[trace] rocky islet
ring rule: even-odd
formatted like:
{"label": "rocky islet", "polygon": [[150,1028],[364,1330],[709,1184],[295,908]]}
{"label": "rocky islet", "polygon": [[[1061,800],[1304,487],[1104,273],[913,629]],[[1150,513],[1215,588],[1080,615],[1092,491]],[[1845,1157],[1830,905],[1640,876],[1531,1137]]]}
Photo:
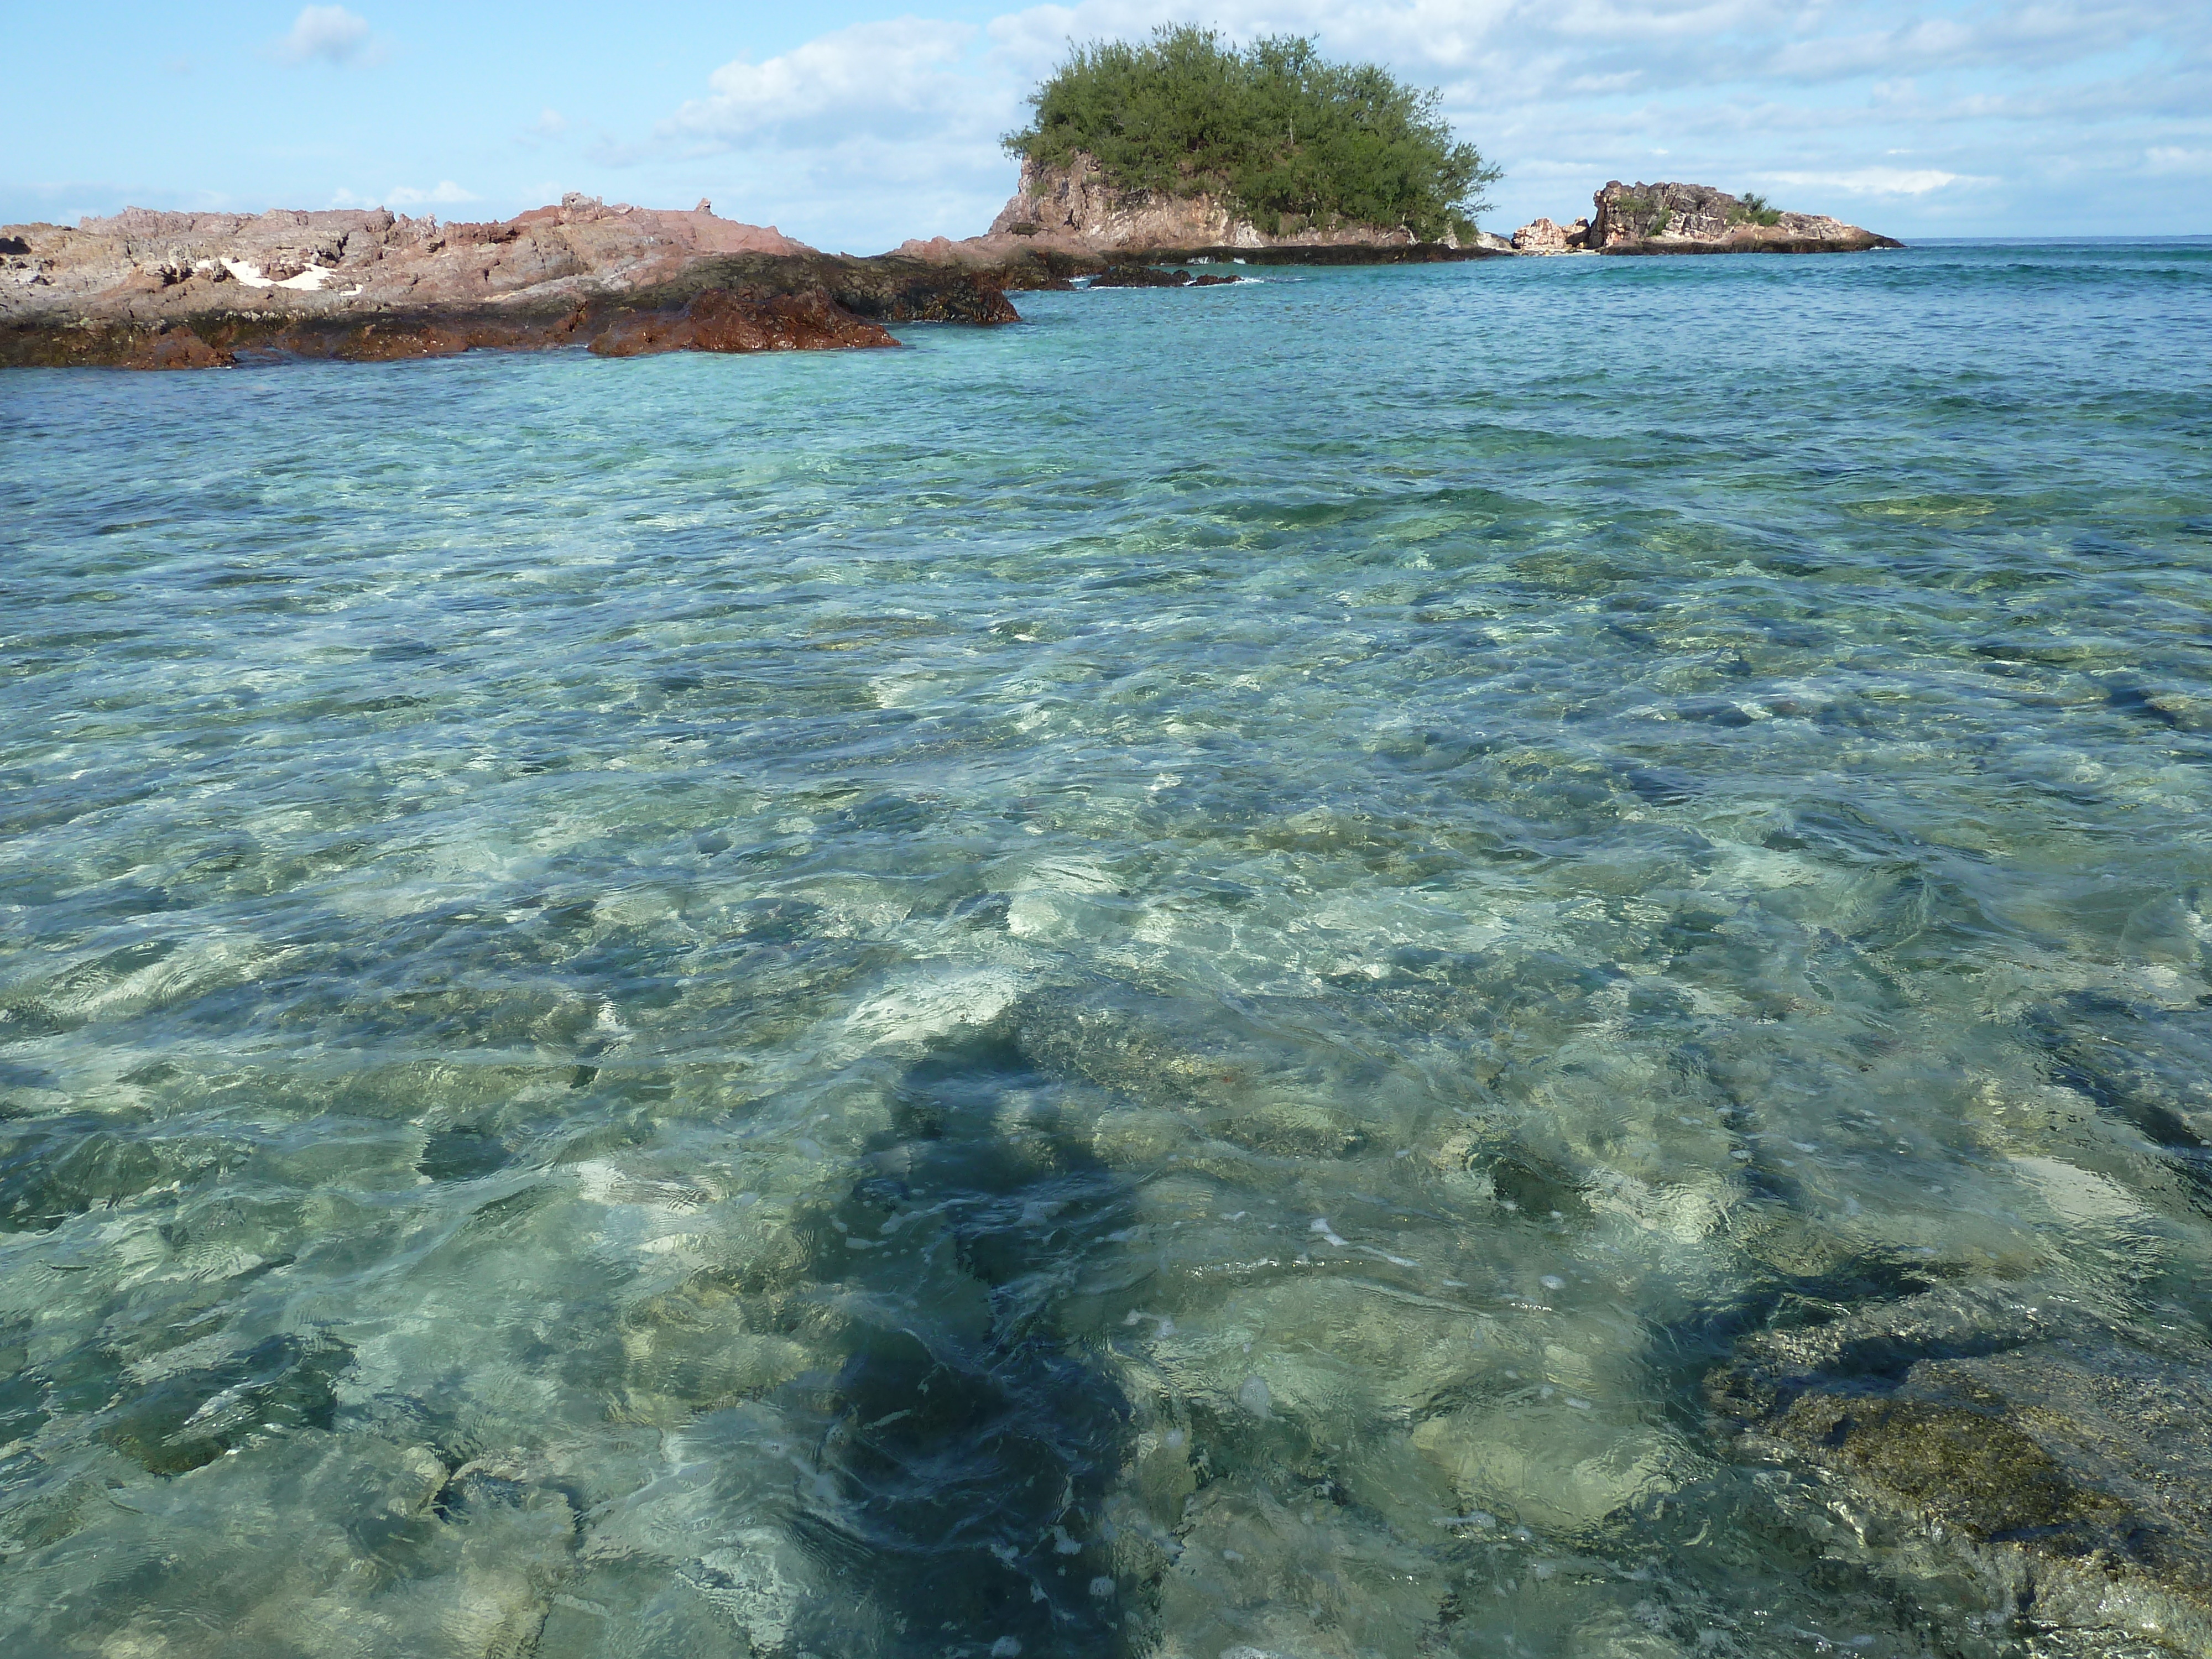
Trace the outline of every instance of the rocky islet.
{"label": "rocky islet", "polygon": [[1897,240],[1828,216],[1772,210],[1756,197],[1739,197],[1707,185],[1672,182],[1626,185],[1613,179],[1594,194],[1592,216],[1564,227],[1543,216],[1516,230],[1510,241],[1513,252],[1540,256],[1581,252],[1627,255],[1759,252],[1804,253],[1857,252],[1903,246]]}

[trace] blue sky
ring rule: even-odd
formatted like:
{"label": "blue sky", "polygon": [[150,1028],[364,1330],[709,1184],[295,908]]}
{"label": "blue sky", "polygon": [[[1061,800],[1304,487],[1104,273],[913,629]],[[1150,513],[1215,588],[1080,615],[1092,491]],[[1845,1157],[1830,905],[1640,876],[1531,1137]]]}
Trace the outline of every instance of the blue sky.
{"label": "blue sky", "polygon": [[821,0],[811,6],[635,0],[618,9],[564,3],[465,9],[393,0],[313,5],[167,3],[18,8],[8,29],[21,96],[0,172],[0,219],[66,222],[129,205],[237,209],[370,204],[453,219],[504,216],[573,189],[650,205],[687,206],[706,195],[726,216],[769,223],[825,248],[874,252],[908,236],[980,232],[1012,187],[1016,169],[996,143],[1071,39],[1137,35],[1165,20],[1215,23],[1235,38],[1279,31],[1313,33],[1333,57],[1371,58],[1442,93],[1455,127],[1508,171],[1485,223],[1505,230],[1540,213],[1571,219],[1607,179],[1708,182],[1904,235],[2212,234],[2212,7],[2201,0],[2028,0],[2017,3],[1743,0],[1223,0],[1210,5],[1097,0],[1071,6]]}

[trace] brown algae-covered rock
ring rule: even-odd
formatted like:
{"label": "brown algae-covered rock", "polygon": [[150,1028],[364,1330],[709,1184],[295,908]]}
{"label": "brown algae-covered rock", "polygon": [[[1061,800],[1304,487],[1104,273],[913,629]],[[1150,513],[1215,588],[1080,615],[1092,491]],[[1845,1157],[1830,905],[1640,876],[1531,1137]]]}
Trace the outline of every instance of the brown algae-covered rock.
{"label": "brown algae-covered rock", "polygon": [[2189,1655],[2212,1651],[2212,1384],[2200,1356],[2154,1352],[2087,1319],[1953,1291],[1935,1291],[1808,1330],[1753,1337],[1707,1383],[1717,1413],[1754,1449],[1814,1465],[1849,1492],[1912,1526],[1936,1548],[1960,1558],[2021,1620],[2042,1626],[2121,1632]]}
{"label": "brown algae-covered rock", "polygon": [[882,325],[861,319],[840,307],[823,289],[793,295],[711,289],[694,297],[680,313],[644,313],[622,318],[595,337],[589,345],[594,356],[629,356],[677,350],[738,352],[896,346],[898,343]]}

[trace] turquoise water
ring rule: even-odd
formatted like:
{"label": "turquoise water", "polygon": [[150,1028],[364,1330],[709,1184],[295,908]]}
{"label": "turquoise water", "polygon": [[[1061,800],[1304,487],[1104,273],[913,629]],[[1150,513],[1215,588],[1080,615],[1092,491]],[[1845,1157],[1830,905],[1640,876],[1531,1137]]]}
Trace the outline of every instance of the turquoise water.
{"label": "turquoise water", "polygon": [[2060,1298],[2203,1350],[2211,1312],[2212,244],[1950,246],[1850,258],[1540,261],[1297,274],[1221,289],[1023,295],[1021,328],[908,330],[904,353],[602,362],[578,354],[166,376],[15,372],[0,397],[0,1643],[11,1656],[1553,1656],[2027,1654],[1956,1586],[1902,1580],[1711,1431],[1702,1381],[1747,1332],[1943,1283]]}

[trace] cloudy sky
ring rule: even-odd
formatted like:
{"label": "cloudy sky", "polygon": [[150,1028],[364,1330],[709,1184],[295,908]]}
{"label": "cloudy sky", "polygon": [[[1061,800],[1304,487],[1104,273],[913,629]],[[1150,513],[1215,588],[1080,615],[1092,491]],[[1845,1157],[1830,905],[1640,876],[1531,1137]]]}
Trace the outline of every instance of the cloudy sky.
{"label": "cloudy sky", "polygon": [[1139,35],[1164,21],[1211,22],[1237,39],[1277,31],[1314,34],[1331,56],[1372,59],[1441,92],[1457,130],[1507,170],[1485,223],[1505,230],[1540,213],[1570,219],[1607,179],[1708,182],[1904,235],[2212,234],[2212,3],[2194,0],[1085,0],[1074,6],[821,0],[809,6],[633,0],[618,8],[556,1],[507,8],[362,0],[303,8],[232,0],[127,4],[23,7],[8,29],[20,95],[0,167],[0,220],[66,222],[127,205],[238,209],[369,204],[453,219],[503,216],[575,189],[641,204],[686,206],[705,195],[725,216],[770,223],[822,247],[874,252],[908,236],[980,232],[1012,189],[1016,170],[996,141],[1022,118],[1022,96],[1076,39]]}

